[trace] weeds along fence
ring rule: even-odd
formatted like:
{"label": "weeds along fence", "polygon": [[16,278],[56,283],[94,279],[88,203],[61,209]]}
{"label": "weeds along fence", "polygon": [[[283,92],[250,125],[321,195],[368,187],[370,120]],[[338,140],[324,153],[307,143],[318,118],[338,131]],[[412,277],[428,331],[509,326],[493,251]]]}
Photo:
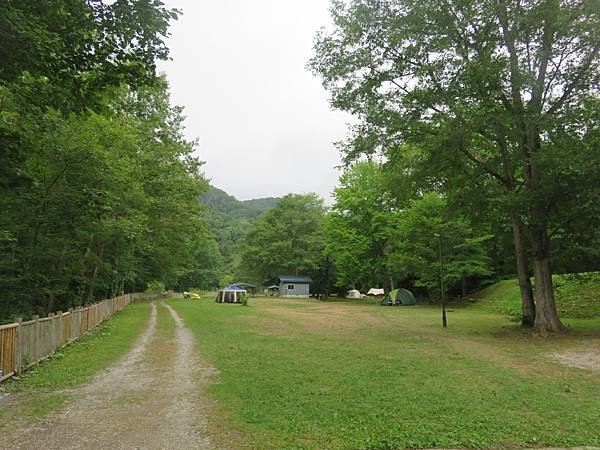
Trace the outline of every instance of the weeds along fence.
{"label": "weeds along fence", "polygon": [[75,341],[88,331],[94,328],[108,317],[135,301],[152,300],[171,297],[171,293],[159,294],[133,293],[120,296],[87,306],[70,309],[66,312],[51,313],[47,317],[41,318],[35,315],[31,321],[19,321],[15,323],[0,326],[0,382],[12,376],[17,375],[47,358],[60,348],[66,346]]}

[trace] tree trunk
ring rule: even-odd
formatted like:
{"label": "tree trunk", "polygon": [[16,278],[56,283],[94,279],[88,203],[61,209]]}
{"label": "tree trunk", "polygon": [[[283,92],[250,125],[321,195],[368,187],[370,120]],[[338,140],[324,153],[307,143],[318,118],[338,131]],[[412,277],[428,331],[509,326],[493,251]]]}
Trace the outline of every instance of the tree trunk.
{"label": "tree trunk", "polygon": [[98,268],[98,264],[94,265],[94,268],[90,282],[88,286],[88,290],[86,295],[86,299],[85,303],[88,304],[92,303],[95,280],[97,275]]}
{"label": "tree trunk", "polygon": [[54,312],[55,295],[54,290],[50,290],[49,296],[49,300],[47,306],[47,313],[49,314],[52,312]]}
{"label": "tree trunk", "polygon": [[[87,302],[88,304],[93,302],[93,293],[96,279],[98,271],[98,263],[97,261],[94,265],[94,269],[92,275],[88,288],[88,291],[86,296]],[[101,260],[103,254],[104,244],[102,244],[100,248],[100,252],[98,256],[98,260]]]}
{"label": "tree trunk", "polygon": [[464,275],[462,275],[461,278],[461,296],[462,298],[466,297],[467,293],[467,288],[468,284],[467,281],[467,277]]}
{"label": "tree trunk", "polygon": [[526,245],[523,233],[523,226],[521,220],[515,217],[513,220],[513,231],[518,281],[520,290],[522,307],[522,326],[526,328],[533,328],[536,315],[533,291],[528,272],[527,261],[527,256]]}
{"label": "tree trunk", "polygon": [[390,278],[384,277],[383,278],[382,286],[384,290],[384,296],[387,296],[391,291],[389,281],[390,283]]}
{"label": "tree trunk", "polygon": [[545,229],[538,227],[532,227],[532,239],[534,271],[536,287],[535,291],[536,305],[536,310],[534,330],[539,335],[544,336],[561,331],[565,328],[560,321],[557,312],[549,260],[549,238]]}

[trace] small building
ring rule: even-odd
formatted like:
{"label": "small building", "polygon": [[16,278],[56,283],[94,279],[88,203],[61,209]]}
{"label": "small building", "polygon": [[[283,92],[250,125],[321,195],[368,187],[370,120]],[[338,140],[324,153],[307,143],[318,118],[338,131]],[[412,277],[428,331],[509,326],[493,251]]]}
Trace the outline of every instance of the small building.
{"label": "small building", "polygon": [[306,276],[288,275],[281,275],[278,277],[279,283],[279,297],[310,297],[310,285],[312,282],[311,278]]}

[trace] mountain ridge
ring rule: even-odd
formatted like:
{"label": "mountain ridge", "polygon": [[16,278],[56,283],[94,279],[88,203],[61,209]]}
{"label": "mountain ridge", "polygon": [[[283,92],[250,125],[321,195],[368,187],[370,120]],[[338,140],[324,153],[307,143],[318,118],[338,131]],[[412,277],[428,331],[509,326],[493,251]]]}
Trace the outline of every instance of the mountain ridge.
{"label": "mountain ridge", "polygon": [[201,201],[215,212],[232,216],[236,218],[255,219],[266,210],[274,207],[279,199],[276,197],[268,197],[245,200],[239,200],[220,189],[213,186],[210,186],[207,192],[202,196]]}
{"label": "mountain ridge", "polygon": [[219,254],[222,274],[220,285],[231,281],[226,276],[232,276],[233,270],[240,264],[240,251],[246,235],[250,230],[257,219],[263,212],[274,207],[279,199],[274,197],[261,198],[241,201],[222,190],[210,185],[208,190],[200,199],[201,203],[205,205],[207,210],[206,223],[216,242]]}

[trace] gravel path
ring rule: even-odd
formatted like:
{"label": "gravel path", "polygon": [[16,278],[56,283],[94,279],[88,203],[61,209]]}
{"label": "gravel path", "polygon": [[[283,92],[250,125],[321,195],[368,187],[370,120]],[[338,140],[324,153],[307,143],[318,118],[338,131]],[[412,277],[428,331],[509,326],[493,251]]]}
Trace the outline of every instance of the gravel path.
{"label": "gravel path", "polygon": [[71,392],[73,398],[65,409],[28,428],[17,430],[9,436],[0,436],[0,448],[91,449],[204,449],[212,448],[206,427],[206,403],[199,394],[202,386],[213,371],[202,367],[195,353],[194,338],[171,306],[165,305],[175,323],[175,334],[157,329],[157,306],[153,303],[151,317],[147,328],[138,339],[133,349],[114,366],[88,384]]}
{"label": "gravel path", "polygon": [[586,369],[598,372],[600,372],[600,339],[589,339],[583,343],[569,350],[566,350],[549,354],[550,357],[561,364],[580,369]]}

